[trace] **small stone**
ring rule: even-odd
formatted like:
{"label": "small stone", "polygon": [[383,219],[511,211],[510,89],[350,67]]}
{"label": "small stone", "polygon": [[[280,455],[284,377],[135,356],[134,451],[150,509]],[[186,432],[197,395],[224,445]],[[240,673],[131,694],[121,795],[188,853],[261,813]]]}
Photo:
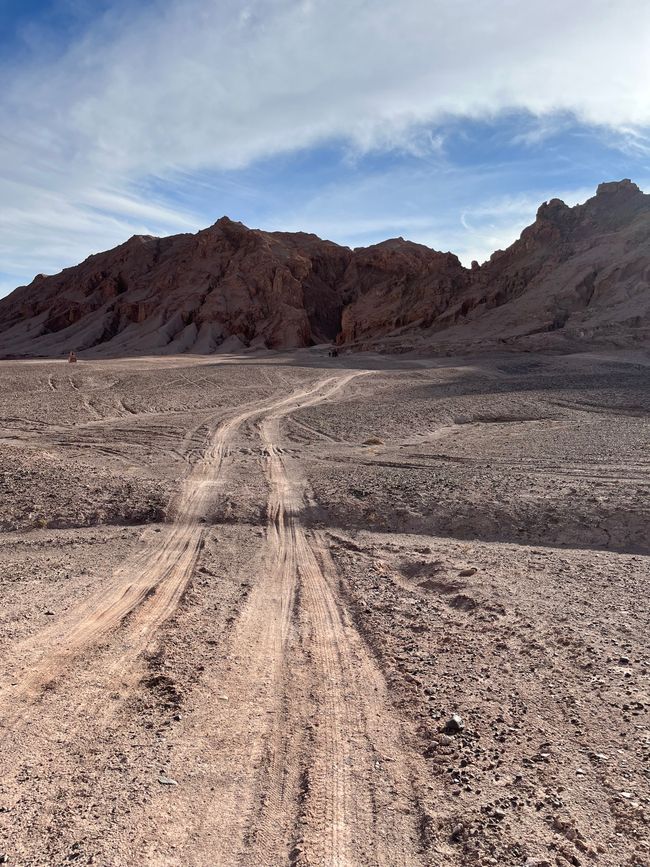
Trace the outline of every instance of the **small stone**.
{"label": "small stone", "polygon": [[462,841],[464,835],[465,829],[464,824],[460,823],[454,827],[451,834],[451,841],[457,843]]}
{"label": "small stone", "polygon": [[55,616],[55,612],[51,610],[47,609],[44,613],[47,616]]}
{"label": "small stone", "polygon": [[162,776],[158,778],[158,782],[162,785],[169,786],[177,786],[178,782],[176,780],[166,777]]}
{"label": "small stone", "polygon": [[462,577],[469,577],[473,575],[478,571],[476,567],[471,567],[459,571],[459,576]]}
{"label": "small stone", "polygon": [[506,813],[502,810],[497,808],[493,811],[492,815],[497,821],[501,821],[506,817]]}
{"label": "small stone", "polygon": [[181,721],[182,719],[182,715],[179,713],[178,713],[173,716],[173,720],[177,722]]}
{"label": "small stone", "polygon": [[623,665],[627,665],[631,663],[629,658],[625,656],[621,656],[618,661],[619,661],[619,664]]}
{"label": "small stone", "polygon": [[229,697],[227,695],[223,694],[218,697],[220,701],[224,701],[225,702],[229,701]]}
{"label": "small stone", "polygon": [[461,732],[464,728],[464,724],[463,720],[461,716],[457,714],[453,714],[446,722],[444,728],[444,732],[448,734],[457,734]]}

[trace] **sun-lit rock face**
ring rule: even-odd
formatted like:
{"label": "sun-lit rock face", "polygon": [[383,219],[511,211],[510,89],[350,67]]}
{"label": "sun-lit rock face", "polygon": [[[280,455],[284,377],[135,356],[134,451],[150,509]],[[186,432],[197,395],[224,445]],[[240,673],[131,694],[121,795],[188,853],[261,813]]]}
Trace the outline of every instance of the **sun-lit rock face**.
{"label": "sun-lit rock face", "polygon": [[[507,250],[494,252],[489,261],[466,271],[449,263],[442,265],[441,255],[430,251],[432,268],[394,282],[389,292],[384,292],[378,276],[369,292],[364,289],[356,302],[344,310],[341,340],[355,340],[365,347],[372,345],[395,351],[416,348],[458,352],[487,348],[564,349],[580,344],[637,345],[650,341],[650,198],[629,180],[599,185],[596,196],[573,208],[556,198],[540,206],[536,219]],[[404,329],[403,324],[410,317],[414,327]]]}
{"label": "sun-lit rock face", "polygon": [[473,276],[473,282],[469,291],[472,305],[466,316],[456,322],[455,334],[447,333],[446,339],[456,339],[462,325],[473,341],[496,340],[530,348],[560,347],[562,343],[582,340],[647,341],[650,324],[650,197],[628,180],[600,185],[595,196],[582,205],[571,207],[556,199],[542,205],[533,224],[524,230],[520,238],[505,251],[497,253]]}
{"label": "sun-lit rock face", "polygon": [[560,348],[582,341],[620,345],[647,340],[650,335],[650,198],[629,180],[600,184],[596,196],[573,208],[554,198],[540,206],[536,219],[506,251],[496,251],[488,262],[465,269],[455,256],[398,238],[354,251],[306,233],[262,232],[224,218],[199,233],[160,238],[136,236],[115,249],[89,257],[79,265],[47,278],[41,275],[0,302],[0,355],[61,355],[73,349],[105,355],[229,351],[245,348],[291,349],[336,340],[356,348],[463,350],[508,346],[516,348]]}

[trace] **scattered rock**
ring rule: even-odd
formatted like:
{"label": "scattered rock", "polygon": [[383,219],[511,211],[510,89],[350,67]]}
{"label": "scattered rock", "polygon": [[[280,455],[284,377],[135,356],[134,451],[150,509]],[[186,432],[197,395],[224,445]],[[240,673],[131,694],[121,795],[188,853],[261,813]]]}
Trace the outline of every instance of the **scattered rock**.
{"label": "scattered rock", "polygon": [[461,716],[457,714],[453,714],[446,722],[443,731],[447,734],[457,734],[464,730],[464,722]]}

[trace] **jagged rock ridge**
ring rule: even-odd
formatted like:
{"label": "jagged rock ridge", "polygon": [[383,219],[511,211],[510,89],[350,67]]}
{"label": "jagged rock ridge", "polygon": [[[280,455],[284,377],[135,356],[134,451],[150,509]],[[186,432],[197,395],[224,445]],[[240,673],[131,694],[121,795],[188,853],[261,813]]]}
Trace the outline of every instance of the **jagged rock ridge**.
{"label": "jagged rock ridge", "polygon": [[465,269],[456,257],[398,238],[354,251],[309,234],[255,231],[225,218],[199,233],[160,238],[136,236],[111,251],[91,256],[81,264],[50,277],[41,276],[0,301],[0,355],[58,355],[73,349],[103,355],[228,351],[245,348],[296,348],[333,340],[358,347],[400,351],[420,347],[443,351],[509,345],[520,348],[559,348],[573,342],[620,343],[648,340],[650,323],[650,198],[629,180],[599,185],[596,196],[572,209],[556,198],[540,207],[535,222],[506,251],[498,251],[483,265]]}

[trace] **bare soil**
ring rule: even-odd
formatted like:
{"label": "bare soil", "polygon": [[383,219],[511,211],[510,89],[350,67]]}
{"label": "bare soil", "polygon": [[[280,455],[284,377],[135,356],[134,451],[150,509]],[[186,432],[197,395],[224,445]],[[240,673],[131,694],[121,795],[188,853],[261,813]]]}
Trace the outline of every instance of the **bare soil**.
{"label": "bare soil", "polygon": [[246,867],[485,865],[650,865],[649,522],[650,461],[648,359],[640,354],[419,359],[362,355],[329,359],[314,350],[287,355],[62,362],[2,362],[0,370],[0,857],[12,865],[239,865]]}

